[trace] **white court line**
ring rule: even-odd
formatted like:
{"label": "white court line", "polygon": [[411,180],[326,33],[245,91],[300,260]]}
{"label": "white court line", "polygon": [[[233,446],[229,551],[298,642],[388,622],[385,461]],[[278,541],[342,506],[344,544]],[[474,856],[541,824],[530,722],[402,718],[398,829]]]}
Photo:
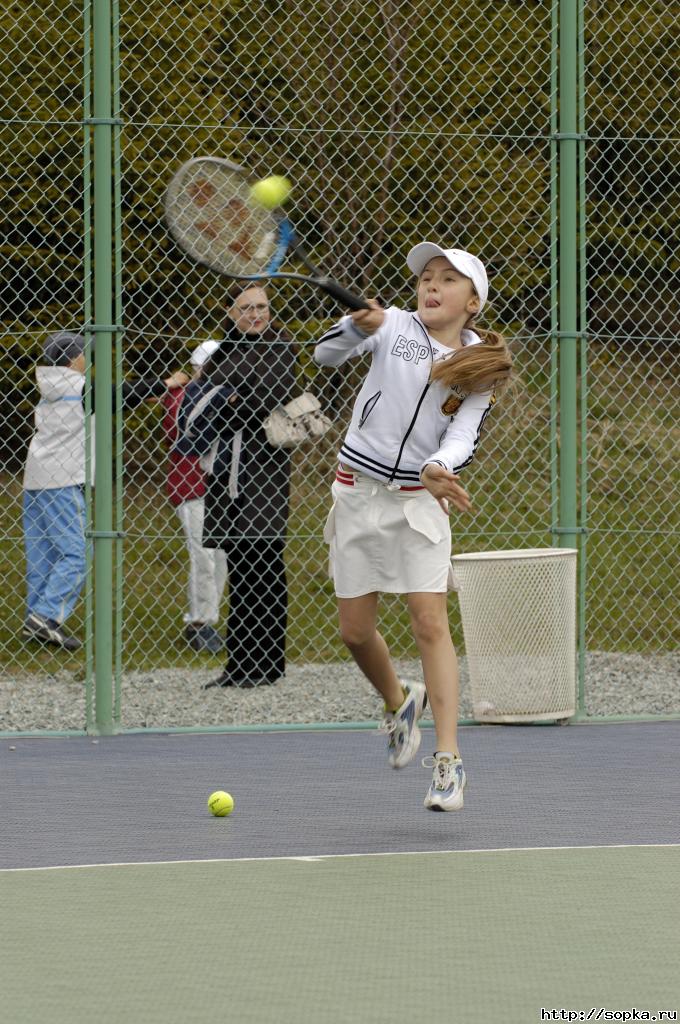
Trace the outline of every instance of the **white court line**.
{"label": "white court line", "polygon": [[532,847],[520,848],[491,848],[456,850],[396,851],[316,855],[298,855],[263,857],[224,858],[127,862],[112,862],[71,865],[52,865],[32,867],[0,868],[0,874],[22,872],[122,867],[150,867],[187,864],[203,864],[220,863],[229,864],[285,861],[302,862],[316,862],[340,859],[415,856],[426,856],[444,854],[470,854],[525,853],[559,851],[625,849],[676,848],[680,847],[680,843],[657,843],[653,844],[610,844],[575,846]]}

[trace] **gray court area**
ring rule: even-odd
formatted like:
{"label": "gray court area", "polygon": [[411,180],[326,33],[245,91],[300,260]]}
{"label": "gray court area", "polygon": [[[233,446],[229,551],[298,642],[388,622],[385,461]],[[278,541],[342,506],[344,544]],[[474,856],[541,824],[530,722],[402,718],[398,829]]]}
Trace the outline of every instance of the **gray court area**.
{"label": "gray court area", "polygon": [[[417,761],[399,773],[387,768],[384,737],[371,730],[226,734],[135,735],[105,738],[0,740],[0,822],[0,868],[100,863],[557,846],[676,843],[680,832],[680,723],[590,726],[471,727],[461,730],[461,746],[469,782],[463,814],[433,814],[421,805],[431,774]],[[237,807],[229,819],[214,819],[205,808],[208,795],[219,788],[230,791]],[[426,729],[420,754],[431,753],[434,734]]]}
{"label": "gray court area", "polygon": [[[14,1024],[222,1024],[528,1024],[544,1020],[661,1020],[660,1012],[679,1013],[680,885],[680,723],[564,727],[491,727],[463,729],[461,740],[470,784],[463,813],[435,815],[421,807],[429,773],[417,763],[397,774],[385,766],[384,738],[368,730],[211,735],[126,736],[109,738],[1,740],[0,985],[3,1019]],[[228,788],[237,799],[234,814],[223,820],[209,816],[205,799],[216,788]],[[422,753],[432,750],[432,734],[426,730]]]}

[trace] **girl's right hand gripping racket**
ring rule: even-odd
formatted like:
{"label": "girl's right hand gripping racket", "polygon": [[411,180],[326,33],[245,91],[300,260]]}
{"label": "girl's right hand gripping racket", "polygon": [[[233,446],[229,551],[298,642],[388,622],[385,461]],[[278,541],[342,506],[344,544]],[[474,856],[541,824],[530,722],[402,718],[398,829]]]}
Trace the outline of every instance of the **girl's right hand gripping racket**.
{"label": "girl's right hand gripping racket", "polygon": [[[314,285],[351,310],[370,309],[366,300],[347,290],[313,264],[298,242],[292,224],[278,211],[271,211],[255,203],[250,194],[252,179],[244,168],[225,159],[213,157],[198,157],[185,162],[174,175],[165,194],[165,220],[174,240],[194,261],[227,277],[240,280],[287,279]],[[310,271],[310,276],[278,271],[289,251]]]}

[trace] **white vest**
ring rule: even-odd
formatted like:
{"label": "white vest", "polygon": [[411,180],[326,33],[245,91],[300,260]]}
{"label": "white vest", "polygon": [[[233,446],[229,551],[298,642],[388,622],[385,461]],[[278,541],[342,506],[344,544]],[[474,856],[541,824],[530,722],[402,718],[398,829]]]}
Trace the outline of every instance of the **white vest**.
{"label": "white vest", "polygon": [[[68,367],[48,366],[37,366],[36,379],[41,397],[34,414],[35,432],[30,443],[24,471],[23,486],[25,490],[52,489],[84,484],[85,480],[85,416],[83,403],[84,375]],[[92,450],[94,453],[94,423],[91,417],[92,437]],[[94,458],[92,464],[92,475],[94,471]]]}

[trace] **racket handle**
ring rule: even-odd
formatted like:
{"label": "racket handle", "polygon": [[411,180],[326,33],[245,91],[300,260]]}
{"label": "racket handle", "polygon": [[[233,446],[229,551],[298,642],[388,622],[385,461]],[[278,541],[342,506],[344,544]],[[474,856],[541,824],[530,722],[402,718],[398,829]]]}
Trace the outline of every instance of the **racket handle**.
{"label": "racket handle", "polygon": [[348,308],[355,311],[371,308],[364,299],[347,290],[334,280],[327,277],[316,278],[314,283],[325,292],[338,300],[339,303]]}

